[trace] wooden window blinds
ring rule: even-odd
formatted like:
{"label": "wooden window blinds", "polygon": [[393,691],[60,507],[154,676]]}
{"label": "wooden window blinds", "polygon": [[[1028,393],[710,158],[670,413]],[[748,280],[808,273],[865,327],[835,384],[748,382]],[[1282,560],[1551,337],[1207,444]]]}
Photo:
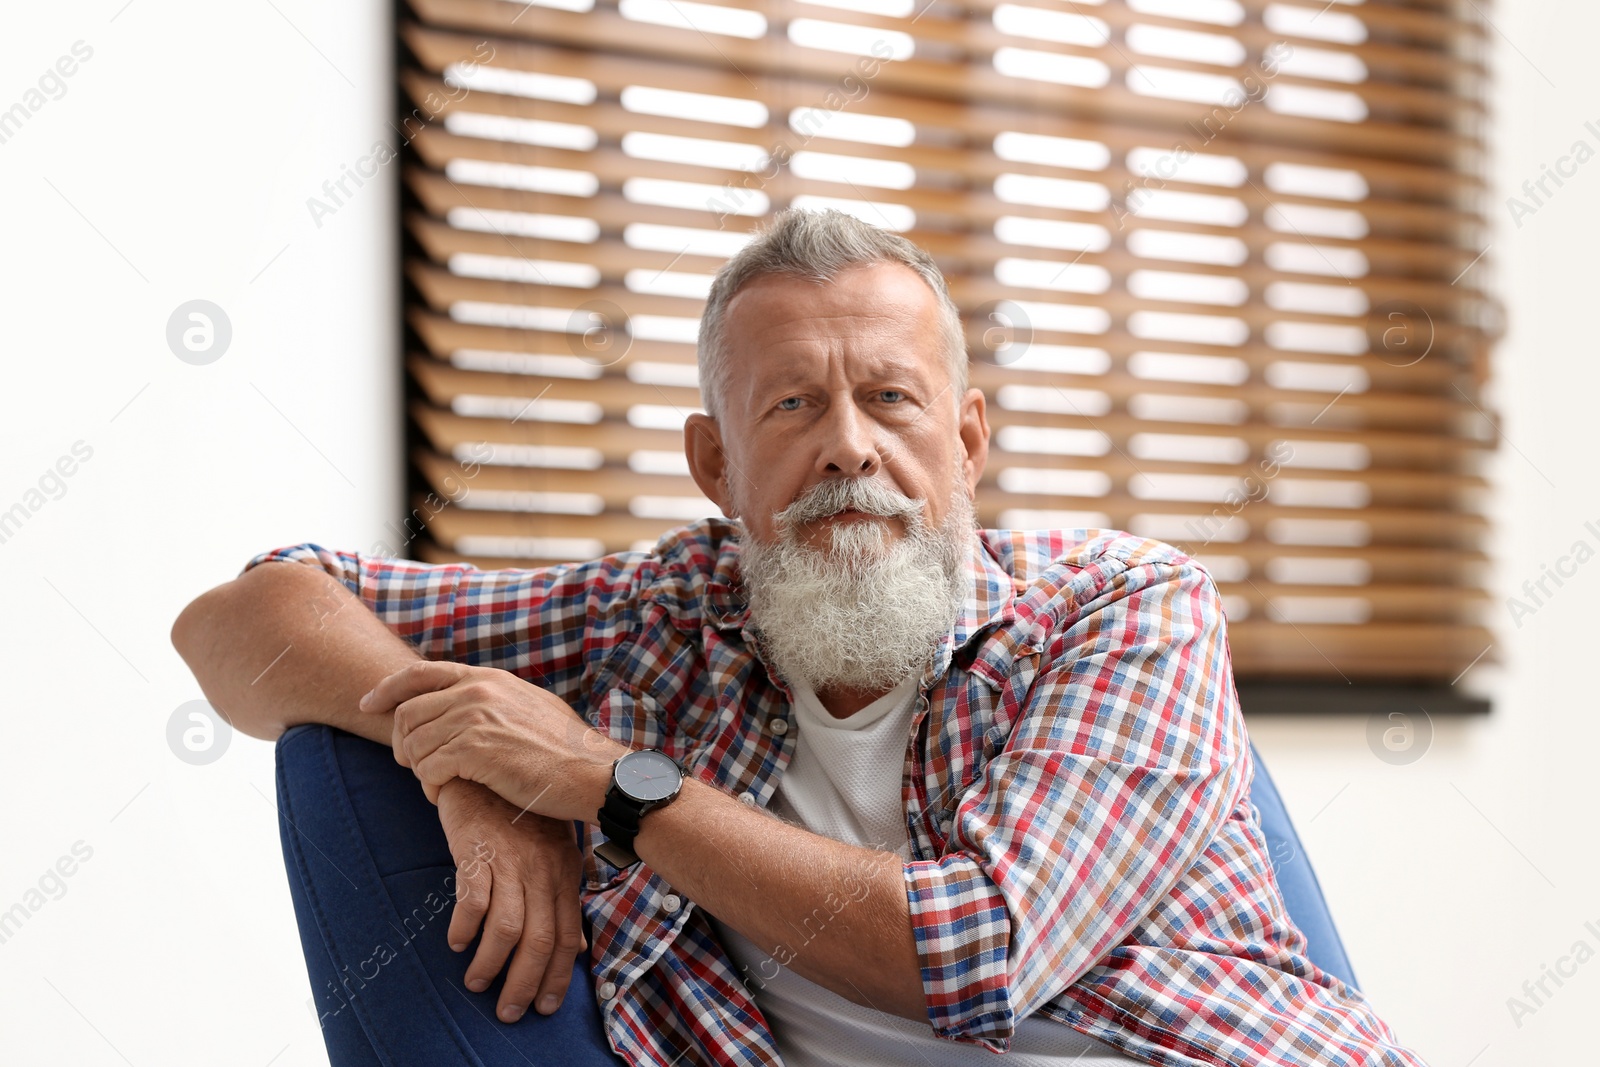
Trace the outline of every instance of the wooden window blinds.
{"label": "wooden window blinds", "polygon": [[400,13],[407,339],[417,557],[491,567],[540,566],[651,545],[665,529],[718,511],[686,476],[681,422],[700,407],[693,340],[709,279],[768,213],[786,206],[835,206],[902,233],[935,255],[968,322],[972,384],[985,390],[993,439],[977,507],[984,527],[1116,527],[1173,542],[1208,563],[1224,595],[1238,679],[1449,683],[1493,644],[1483,617],[1484,457],[1496,440],[1483,392],[1499,305],[1484,291],[1484,26],[1451,0],[1078,0],[715,0],[410,0]]}

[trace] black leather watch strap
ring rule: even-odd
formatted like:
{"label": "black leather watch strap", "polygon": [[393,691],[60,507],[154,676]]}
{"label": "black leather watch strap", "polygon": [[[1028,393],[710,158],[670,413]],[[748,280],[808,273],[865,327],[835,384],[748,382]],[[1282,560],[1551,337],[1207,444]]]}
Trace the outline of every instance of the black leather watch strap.
{"label": "black leather watch strap", "polygon": [[630,851],[633,840],[639,830],[641,815],[629,801],[612,790],[608,795],[598,814],[598,822],[607,839]]}
{"label": "black leather watch strap", "polygon": [[[626,754],[613,762],[613,777],[597,816],[597,822],[606,839],[595,847],[595,854],[617,868],[626,868],[640,861],[632,848],[643,816],[676,798],[684,777],[683,767],[660,750],[640,750]],[[678,775],[677,785],[670,794],[652,800],[630,795],[621,786],[618,776],[620,766],[629,759],[646,762],[663,760],[675,768]]]}

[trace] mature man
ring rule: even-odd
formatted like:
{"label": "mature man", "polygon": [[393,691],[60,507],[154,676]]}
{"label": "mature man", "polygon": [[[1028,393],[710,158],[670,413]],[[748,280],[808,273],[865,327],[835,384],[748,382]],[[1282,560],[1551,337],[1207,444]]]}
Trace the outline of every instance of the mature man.
{"label": "mature man", "polygon": [[597,996],[611,1046],[631,1064],[978,1064],[998,1050],[1025,1064],[1417,1064],[1356,990],[1314,967],[1284,909],[1248,795],[1251,768],[1216,587],[1200,564],[1168,545],[1115,531],[979,530],[972,510],[990,439],[982,390],[969,387],[960,318],[932,258],[904,239],[838,213],[783,212],[717,275],[702,319],[699,356],[705,411],[686,420],[684,442],[693,479],[724,514],[669,531],[652,550],[532,571],[426,566],[300,544],[255,556],[239,578],[197,599],[175,623],[173,638],[213,703],[247,733],[275,739],[291,724],[320,721],[389,745],[435,803],[457,861],[487,839],[496,858],[464,880],[447,936],[459,946],[484,929],[467,985],[487,986],[514,947],[500,1017],[515,1021],[536,995],[560,1000],[584,937],[573,897],[590,923]]}

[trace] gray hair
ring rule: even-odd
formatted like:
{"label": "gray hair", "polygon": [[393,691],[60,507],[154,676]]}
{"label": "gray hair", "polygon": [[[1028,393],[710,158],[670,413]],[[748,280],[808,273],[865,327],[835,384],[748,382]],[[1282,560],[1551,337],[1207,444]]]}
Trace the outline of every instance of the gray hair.
{"label": "gray hair", "polygon": [[957,409],[968,388],[968,357],[960,313],[949,293],[945,279],[930,254],[905,238],[834,209],[818,212],[790,208],[776,213],[751,241],[716,272],[700,323],[697,350],[699,383],[706,414],[720,421],[723,409],[725,315],[728,304],[743,285],[760,275],[784,274],[826,284],[846,268],[877,263],[900,263],[916,271],[938,298],[941,308],[941,338]]}

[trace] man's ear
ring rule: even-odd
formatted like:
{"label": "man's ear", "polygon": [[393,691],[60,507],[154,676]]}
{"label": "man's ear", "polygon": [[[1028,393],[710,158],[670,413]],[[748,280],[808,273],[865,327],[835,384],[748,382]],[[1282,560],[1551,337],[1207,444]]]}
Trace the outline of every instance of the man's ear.
{"label": "man's ear", "polygon": [[986,419],[985,396],[981,389],[972,386],[963,397],[959,418],[958,434],[966,450],[967,460],[972,466],[967,476],[969,490],[975,494],[977,485],[981,480],[987,457],[990,432]]}
{"label": "man's ear", "polygon": [[720,428],[715,419],[703,413],[696,412],[687,416],[684,426],[684,448],[691,476],[704,495],[718,506],[727,518],[737,518],[736,509],[730,489],[730,476],[732,469],[723,446]]}

